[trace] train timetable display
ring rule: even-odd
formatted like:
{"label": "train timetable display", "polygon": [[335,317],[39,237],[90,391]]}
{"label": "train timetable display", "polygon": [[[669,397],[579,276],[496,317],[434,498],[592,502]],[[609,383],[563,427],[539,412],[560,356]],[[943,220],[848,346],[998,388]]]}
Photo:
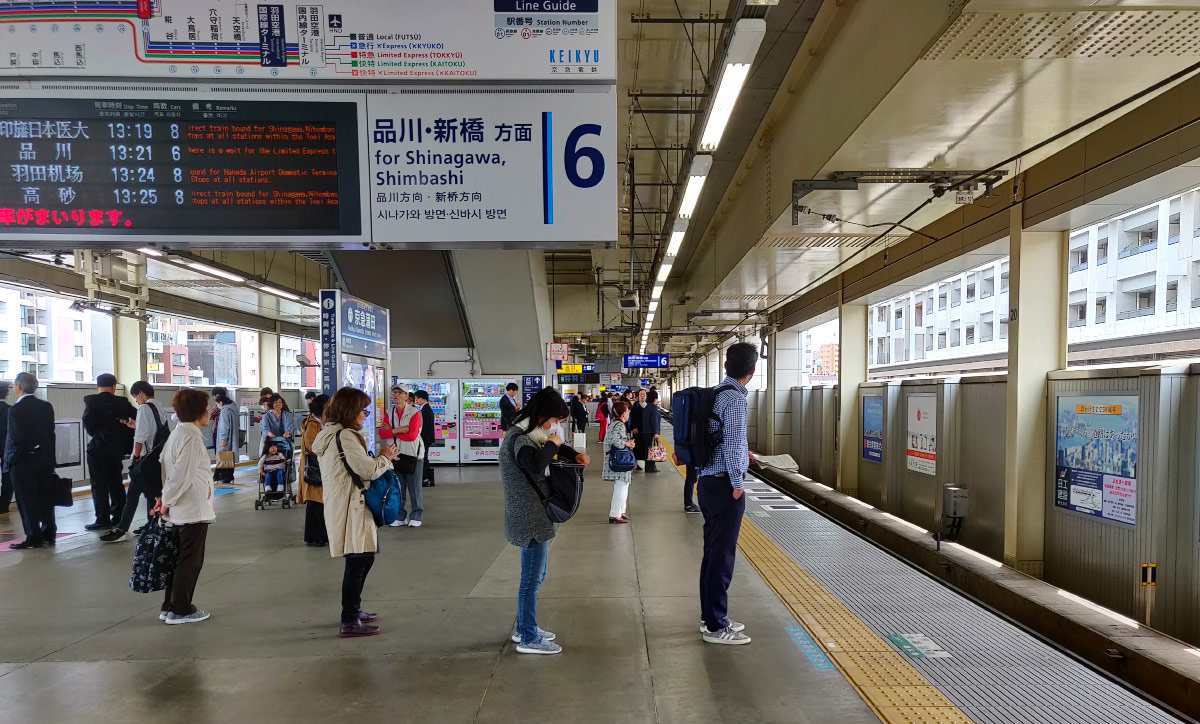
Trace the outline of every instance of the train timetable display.
{"label": "train timetable display", "polygon": [[0,235],[12,237],[24,234],[154,234],[200,236],[359,236],[362,231],[357,103],[348,102],[250,101],[241,100],[0,98]]}

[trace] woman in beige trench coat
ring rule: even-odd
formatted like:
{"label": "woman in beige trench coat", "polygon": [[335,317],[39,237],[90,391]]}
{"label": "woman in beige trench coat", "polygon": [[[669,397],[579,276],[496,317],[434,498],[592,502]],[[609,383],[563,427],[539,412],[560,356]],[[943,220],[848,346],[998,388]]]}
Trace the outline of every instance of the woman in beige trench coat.
{"label": "woman in beige trench coat", "polygon": [[[339,636],[344,638],[376,635],[381,628],[373,624],[379,615],[361,611],[361,593],[378,549],[377,528],[373,517],[347,466],[367,485],[392,467],[391,459],[397,456],[396,448],[389,444],[374,458],[369,456],[360,431],[373,402],[363,391],[345,386],[336,392],[326,407],[324,418],[326,425],[313,441],[312,449],[318,458],[323,483],[324,515],[331,557],[345,557],[345,569],[342,587],[342,609]],[[337,448],[339,439],[344,456]]]}

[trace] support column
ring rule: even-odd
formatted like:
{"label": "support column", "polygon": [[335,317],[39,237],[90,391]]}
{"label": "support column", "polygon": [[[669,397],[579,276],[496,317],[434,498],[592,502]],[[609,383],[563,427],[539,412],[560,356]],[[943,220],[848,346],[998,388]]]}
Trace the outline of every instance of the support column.
{"label": "support column", "polygon": [[1021,229],[1022,207],[1017,203],[1010,213],[1009,337],[1006,421],[1005,511],[1004,563],[1039,579],[1044,573],[1044,527],[1048,456],[1047,428],[1048,412],[1046,387],[1048,373],[1065,367],[1067,359],[1067,281],[1069,232],[1031,232]]}
{"label": "support column", "polygon": [[838,361],[839,411],[838,431],[839,435],[837,489],[847,495],[858,496],[858,461],[861,453],[858,393],[859,385],[867,381],[868,326],[868,307],[864,304],[848,304],[839,299],[839,338]]}
{"label": "support column", "polygon": [[147,379],[146,324],[140,320],[126,317],[113,317],[113,372],[126,391],[134,382]]}
{"label": "support column", "polygon": [[269,387],[273,390],[278,391],[281,385],[279,346],[280,342],[278,333],[261,332],[258,337],[259,381],[259,387]]}

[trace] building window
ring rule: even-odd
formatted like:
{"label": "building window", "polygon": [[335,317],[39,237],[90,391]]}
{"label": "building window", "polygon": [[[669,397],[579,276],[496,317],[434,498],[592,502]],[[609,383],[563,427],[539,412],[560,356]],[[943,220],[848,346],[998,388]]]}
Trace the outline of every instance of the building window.
{"label": "building window", "polygon": [[73,320],[73,326],[74,332],[79,333],[83,332],[83,324],[82,320]]}
{"label": "building window", "polygon": [[923,315],[924,307],[923,302],[916,302],[914,309],[914,326],[917,327],[924,326]]}
{"label": "building window", "polygon": [[1070,303],[1068,313],[1068,327],[1072,328],[1086,325],[1086,302]]}
{"label": "building window", "polygon": [[186,377],[183,375],[173,375],[172,380],[173,384],[186,384]]}
{"label": "building window", "polygon": [[1000,339],[1008,339],[1008,326],[1009,322],[1007,316],[1000,319]]}
{"label": "building window", "polygon": [[895,330],[903,330],[903,308],[898,306],[895,310]]}
{"label": "building window", "polygon": [[1098,266],[1107,264],[1108,258],[1109,242],[1107,236],[1097,242],[1097,259],[1096,264]]}
{"label": "building window", "polygon": [[1001,278],[1001,285],[1000,289],[1001,293],[1007,292],[1009,288],[1009,266],[1007,262],[1002,265]]}
{"label": "building window", "polygon": [[84,350],[83,346],[77,345],[74,348],[74,354],[75,358],[83,358],[84,354]]}
{"label": "building window", "polygon": [[75,380],[78,382],[82,382],[85,380],[84,373],[81,371],[75,371]]}
{"label": "building window", "polygon": [[943,290],[939,293],[938,302],[938,310],[947,310],[947,292]]}
{"label": "building window", "polygon": [[0,343],[8,343],[8,332],[4,330],[0,330]]}
{"label": "building window", "polygon": [[1180,239],[1180,230],[1181,226],[1180,215],[1178,212],[1170,216],[1168,226],[1168,245],[1172,245],[1178,243]]}
{"label": "building window", "polygon": [[28,355],[35,355],[37,351],[37,337],[31,334],[23,333],[22,336],[22,353]]}
{"label": "building window", "polygon": [[188,364],[187,359],[185,354],[178,353],[174,353],[172,356],[174,366],[185,366]]}
{"label": "building window", "polygon": [[925,336],[926,342],[926,351],[933,351],[934,338],[934,334],[933,327],[931,326],[926,328],[926,332]]}
{"label": "building window", "polygon": [[994,316],[991,312],[980,316],[979,324],[980,328],[979,339],[980,343],[992,342],[994,334],[994,324],[993,322]]}
{"label": "building window", "polygon": [[0,315],[6,314],[7,312],[7,303],[3,301],[0,301]]}
{"label": "building window", "polygon": [[961,332],[960,323],[957,319],[951,322],[950,347],[957,347],[961,345]]}
{"label": "building window", "polygon": [[967,284],[966,291],[966,299],[967,303],[975,301],[976,284],[972,282]]}
{"label": "building window", "polygon": [[1165,309],[1166,312],[1172,312],[1177,311],[1178,297],[1178,281],[1169,281],[1166,288]]}
{"label": "building window", "polygon": [[947,345],[947,334],[944,330],[938,333],[938,349],[946,349]]}
{"label": "building window", "polygon": [[1095,324],[1104,324],[1106,321],[1106,310],[1107,302],[1106,297],[1101,297],[1096,299]]}
{"label": "building window", "polygon": [[37,375],[37,364],[35,363],[26,361],[22,363],[22,371]]}
{"label": "building window", "polygon": [[975,325],[969,325],[966,327],[966,331],[965,340],[967,345],[973,345],[975,341]]}
{"label": "building window", "polygon": [[7,360],[0,360],[0,374],[7,374],[9,370],[10,366],[10,362]]}
{"label": "building window", "polygon": [[1087,245],[1070,250],[1069,269],[1070,273],[1086,270],[1088,266],[1088,248]]}
{"label": "building window", "polygon": [[962,300],[962,285],[960,281],[956,281],[952,283],[951,290],[951,307],[957,307],[961,306]]}

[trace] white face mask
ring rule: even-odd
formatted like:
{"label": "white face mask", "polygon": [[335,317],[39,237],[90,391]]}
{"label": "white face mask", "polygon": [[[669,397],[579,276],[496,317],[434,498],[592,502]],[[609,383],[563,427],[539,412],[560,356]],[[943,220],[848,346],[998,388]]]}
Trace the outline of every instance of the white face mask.
{"label": "white face mask", "polygon": [[557,435],[561,438],[563,434],[560,423],[552,423],[550,428],[546,429],[540,425],[536,427],[528,433],[528,437],[533,443],[539,447],[544,446],[550,435]]}

